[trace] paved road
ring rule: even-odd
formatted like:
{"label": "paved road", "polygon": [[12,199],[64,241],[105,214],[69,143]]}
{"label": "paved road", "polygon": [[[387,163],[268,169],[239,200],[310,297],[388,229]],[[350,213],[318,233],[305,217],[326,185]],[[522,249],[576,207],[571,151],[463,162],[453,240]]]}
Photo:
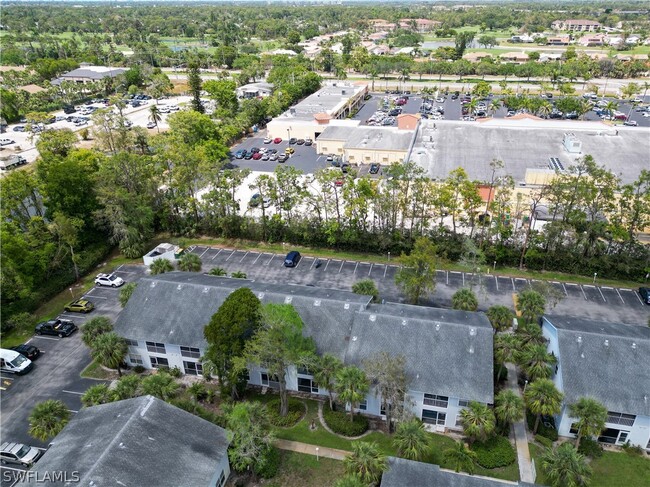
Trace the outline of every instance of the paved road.
{"label": "paved road", "polygon": [[[295,268],[287,268],[282,265],[286,254],[266,253],[241,250],[213,248],[205,246],[196,246],[191,250],[202,258],[204,273],[215,267],[220,267],[229,272],[244,271],[248,278],[269,282],[278,282],[307,285],[335,289],[350,290],[353,283],[364,278],[370,278],[377,284],[381,298],[393,302],[403,302],[404,298],[393,281],[399,266],[388,260],[382,264],[335,259],[322,259],[322,264],[317,269],[314,257],[304,256]],[[558,314],[608,321],[615,321],[646,326],[650,308],[642,303],[637,292],[629,289],[601,286],[551,282],[553,286],[563,297],[550,312]],[[494,304],[512,305],[513,294],[529,288],[535,282],[528,279],[489,275],[478,276],[471,273],[438,270],[436,290],[432,298],[422,301],[424,305],[447,308],[451,307],[451,297],[459,288],[470,287],[476,292],[480,304],[479,309],[484,311]]]}

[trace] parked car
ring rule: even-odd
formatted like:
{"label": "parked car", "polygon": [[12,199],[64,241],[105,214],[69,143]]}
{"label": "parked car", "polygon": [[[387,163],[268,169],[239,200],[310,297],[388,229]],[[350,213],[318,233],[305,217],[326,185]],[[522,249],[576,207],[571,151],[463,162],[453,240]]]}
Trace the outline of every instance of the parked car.
{"label": "parked car", "polygon": [[263,143],[266,144],[270,144],[272,141],[273,140],[269,137],[265,137],[267,138],[264,138]]}
{"label": "parked car", "polygon": [[244,159],[248,160],[252,159],[254,153],[251,151],[246,151],[244,154]]}
{"label": "parked car", "polygon": [[87,313],[91,312],[94,308],[93,303],[88,300],[84,299],[78,299],[68,304],[63,308],[67,312],[74,312]]}
{"label": "parked car", "polygon": [[339,178],[335,180],[334,185],[336,187],[342,187],[344,183],[344,180],[341,178]]}
{"label": "parked car", "polygon": [[74,106],[70,105],[67,105],[63,107],[63,112],[66,114],[71,114],[76,112],[76,110]]}
{"label": "parked car", "polygon": [[304,145],[307,146],[311,146],[313,142],[311,138],[306,138],[304,141]]}
{"label": "parked car", "polygon": [[278,162],[283,163],[289,158],[287,154],[286,153],[284,154],[280,154],[278,157]]}
{"label": "parked car", "polygon": [[11,350],[15,351],[19,353],[27,358],[32,361],[39,357],[41,352],[39,348],[33,345],[27,344],[22,344],[17,346],[11,347]]}
{"label": "parked car", "polygon": [[296,142],[297,145],[303,145],[305,144],[305,140],[303,139],[298,139]]}
{"label": "parked car", "polygon": [[273,143],[276,144],[280,144],[282,142],[282,138],[278,137],[277,137],[273,139]]}
{"label": "parked car", "polygon": [[626,120],[623,124],[623,125],[628,126],[634,126],[634,127],[638,126],[638,123],[636,121],[630,120]]}
{"label": "parked car", "polygon": [[75,332],[78,328],[71,320],[54,319],[46,322],[42,322],[36,325],[35,332],[38,335],[50,335],[57,336],[61,338],[69,336]]}
{"label": "parked car", "polygon": [[261,196],[259,193],[254,193],[249,201],[249,207],[258,207],[261,201]]}
{"label": "parked car", "polygon": [[272,153],[269,158],[269,160],[273,161],[277,161],[278,159],[278,154],[276,153]]}
{"label": "parked car", "polygon": [[30,467],[43,455],[43,450],[39,449],[35,447],[13,442],[4,442],[0,447],[0,461],[4,464],[8,463],[21,465],[25,467]]}
{"label": "parked car", "polygon": [[99,286],[103,286],[118,287],[124,284],[124,280],[118,276],[117,277],[114,273],[108,274],[101,273],[96,276],[94,283]]}
{"label": "parked car", "polygon": [[376,163],[372,163],[370,166],[369,173],[372,174],[378,174],[380,169],[380,164]]}
{"label": "parked car", "polygon": [[299,252],[297,251],[290,251],[285,258],[284,262],[284,266],[287,267],[294,267],[299,263],[301,256]]}
{"label": "parked car", "polygon": [[255,160],[260,160],[262,158],[263,154],[259,152],[255,152],[254,154],[253,152],[252,159]]}
{"label": "parked car", "polygon": [[650,288],[646,287],[640,287],[638,291],[644,303],[650,305]]}
{"label": "parked car", "polygon": [[6,349],[0,349],[0,370],[3,372],[10,373],[18,375],[22,375],[27,373],[34,368],[31,361],[22,354],[14,350]]}
{"label": "parked car", "polygon": [[289,140],[289,144],[292,145],[293,145],[297,143],[297,139],[295,138],[290,138]]}
{"label": "parked car", "polygon": [[341,171],[344,173],[348,173],[350,169],[350,164],[348,163],[344,163],[339,167],[341,167]]}
{"label": "parked car", "polygon": [[285,154],[289,155],[295,153],[295,149],[294,149],[291,147],[287,147],[285,150]]}
{"label": "parked car", "polygon": [[15,126],[13,129],[14,132],[25,132],[25,126],[23,125],[17,125],[19,126]]}
{"label": "parked car", "polygon": [[15,144],[15,142],[13,139],[5,138],[1,138],[0,141],[0,146]]}

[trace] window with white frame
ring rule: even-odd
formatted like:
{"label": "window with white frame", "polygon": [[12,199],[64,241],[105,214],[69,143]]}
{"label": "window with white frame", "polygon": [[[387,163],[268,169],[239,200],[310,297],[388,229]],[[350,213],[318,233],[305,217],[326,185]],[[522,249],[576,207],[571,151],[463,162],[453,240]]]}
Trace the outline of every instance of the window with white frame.
{"label": "window with white frame", "polygon": [[164,354],[166,353],[165,346],[163,343],[151,342],[147,341],[146,344],[147,349],[149,352],[156,353]]}
{"label": "window with white frame", "polygon": [[633,426],[635,421],[636,417],[635,415],[626,414],[615,412],[608,411],[607,423],[616,424],[627,426]]}
{"label": "window with white frame", "polygon": [[200,358],[201,354],[200,355],[200,350],[197,348],[190,347],[180,346],[181,355],[184,357],[191,358]]}
{"label": "window with white frame", "polygon": [[160,357],[150,356],[151,366],[154,368],[158,368],[163,366],[168,368],[169,364],[168,359]]}
{"label": "window with white frame", "polygon": [[569,432],[571,433],[569,434],[577,435],[579,430],[578,425],[578,424],[574,422],[575,423],[571,423]]}
{"label": "window with white frame", "polygon": [[459,404],[458,402],[459,407],[468,407],[469,402],[468,400],[460,399],[459,400]]}
{"label": "window with white frame", "polygon": [[202,364],[198,362],[183,361],[184,368],[185,372],[185,374],[192,375],[202,375],[203,373]]}
{"label": "window with white frame", "polygon": [[367,409],[367,401],[365,398],[363,401],[359,402],[358,407],[358,409],[362,411],[366,411]]}
{"label": "window with white frame", "polygon": [[138,341],[136,340],[129,339],[125,339],[125,341],[129,347],[130,346],[137,347],[138,345]]}
{"label": "window with white frame", "polygon": [[459,415],[456,415],[455,426],[455,427],[460,428],[464,427],[463,426],[462,421],[462,417],[459,413]]}
{"label": "window with white frame", "polygon": [[222,469],[222,471],[217,481],[216,486],[217,487],[222,487],[224,486],[226,481],[225,473]]}
{"label": "window with white frame", "polygon": [[425,393],[423,403],[424,405],[437,407],[446,408],[448,407],[448,396],[442,396],[430,394]]}
{"label": "window with white frame", "polygon": [[311,393],[318,393],[319,391],[318,386],[312,379],[299,377],[298,380],[298,391],[302,392]]}
{"label": "window with white frame", "polygon": [[141,356],[139,355],[134,354],[130,354],[129,356],[129,360],[132,365],[143,365],[143,360]]}
{"label": "window with white frame", "polygon": [[262,385],[268,385],[275,383],[276,385],[279,381],[277,376],[273,375],[270,376],[268,373],[262,372],[261,375],[261,381]]}
{"label": "window with white frame", "polygon": [[440,412],[439,411],[423,409],[421,418],[424,423],[436,425],[445,425],[446,417],[446,413]]}

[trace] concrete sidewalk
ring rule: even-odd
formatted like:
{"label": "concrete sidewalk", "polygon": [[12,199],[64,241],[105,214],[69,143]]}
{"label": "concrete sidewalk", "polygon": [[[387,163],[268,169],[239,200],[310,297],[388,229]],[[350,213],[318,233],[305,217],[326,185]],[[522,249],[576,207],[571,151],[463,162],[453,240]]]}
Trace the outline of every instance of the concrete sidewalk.
{"label": "concrete sidewalk", "polygon": [[[523,482],[534,483],[535,479],[535,474],[534,469],[530,455],[527,437],[526,426],[524,420],[513,424],[516,445],[520,479]],[[508,371],[508,388],[514,391],[517,395],[521,397],[521,393],[517,383],[517,372],[515,364],[507,363],[506,367]]]}
{"label": "concrete sidewalk", "polygon": [[275,441],[275,446],[281,449],[326,458],[338,460],[342,460],[351,452],[346,451],[308,444],[299,442],[280,439]]}

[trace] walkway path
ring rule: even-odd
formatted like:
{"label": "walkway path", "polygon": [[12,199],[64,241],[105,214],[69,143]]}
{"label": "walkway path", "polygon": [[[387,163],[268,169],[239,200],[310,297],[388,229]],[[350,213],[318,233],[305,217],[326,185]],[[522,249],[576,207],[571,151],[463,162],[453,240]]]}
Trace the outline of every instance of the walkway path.
{"label": "walkway path", "polygon": [[275,446],[281,449],[312,455],[319,457],[328,458],[338,460],[342,460],[351,452],[319,446],[293,441],[279,439],[275,441]]}
{"label": "walkway path", "polygon": [[[535,479],[535,474],[533,465],[531,459],[527,437],[526,426],[524,420],[514,423],[514,431],[516,444],[520,478],[522,482],[534,483]],[[508,388],[514,391],[517,395],[522,396],[517,383],[517,371],[515,365],[507,362],[506,367],[508,371]]]}

